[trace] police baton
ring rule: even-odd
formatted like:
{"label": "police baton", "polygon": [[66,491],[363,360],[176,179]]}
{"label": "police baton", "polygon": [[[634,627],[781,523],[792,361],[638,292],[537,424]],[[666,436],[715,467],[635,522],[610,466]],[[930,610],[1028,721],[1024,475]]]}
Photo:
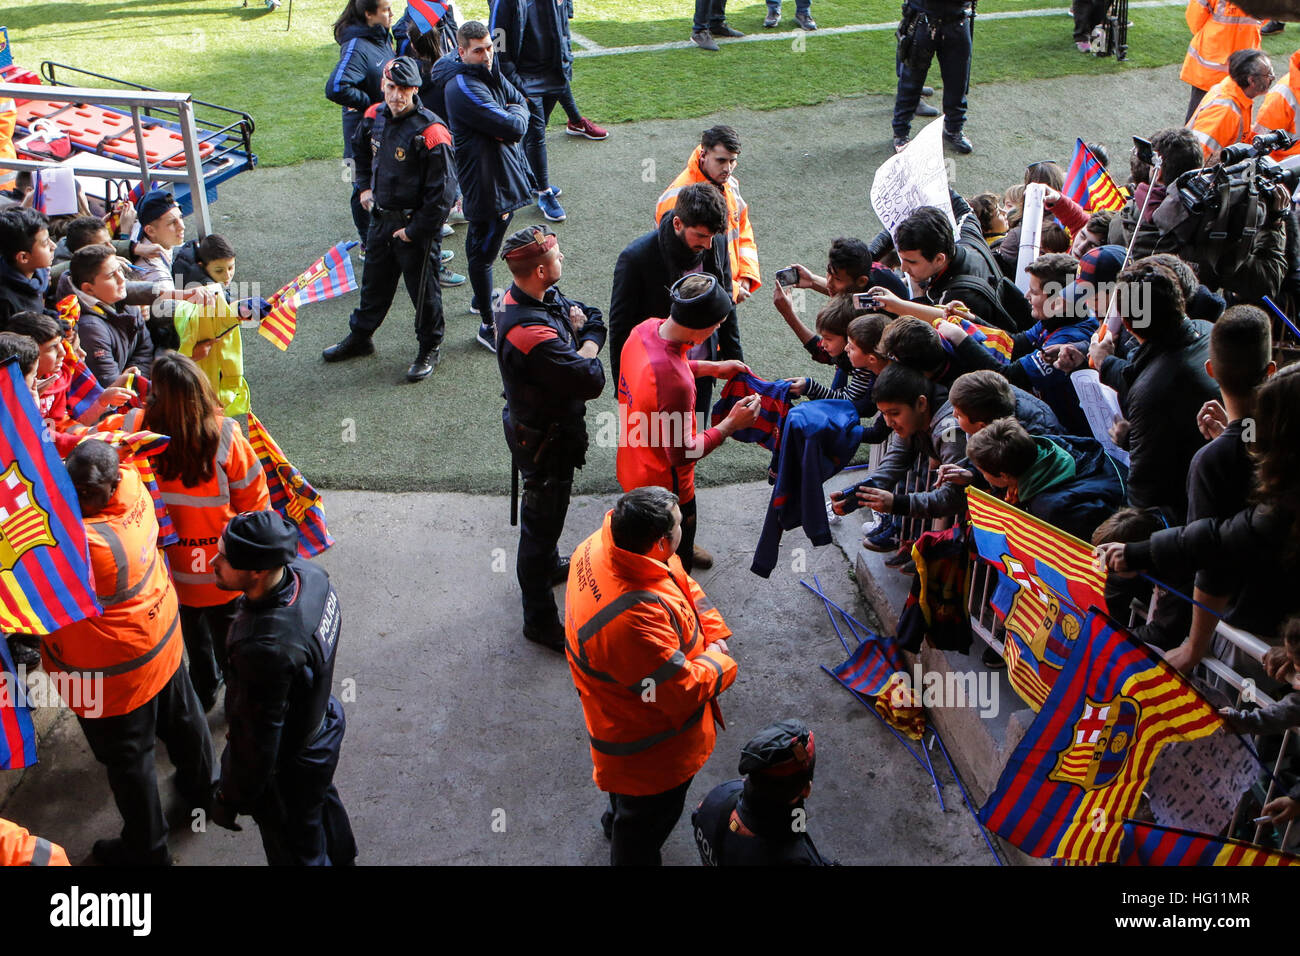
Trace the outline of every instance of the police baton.
{"label": "police baton", "polygon": [[[434,235],[424,244],[423,259],[416,305],[415,320],[415,326],[418,338],[421,326],[420,322],[422,309],[424,304],[424,296],[427,285],[427,276],[432,248],[435,240]],[[419,343],[422,349],[423,343]]]}

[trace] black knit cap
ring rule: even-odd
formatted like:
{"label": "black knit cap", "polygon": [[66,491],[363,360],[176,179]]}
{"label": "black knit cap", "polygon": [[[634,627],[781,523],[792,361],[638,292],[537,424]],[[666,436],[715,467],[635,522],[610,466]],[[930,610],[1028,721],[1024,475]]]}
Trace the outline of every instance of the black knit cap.
{"label": "black knit cap", "polygon": [[230,520],[223,534],[224,554],[229,565],[236,570],[268,570],[282,567],[292,562],[297,554],[299,534],[295,526],[275,511],[243,512]]}
{"label": "black knit cap", "polygon": [[172,193],[159,189],[155,189],[148,192],[141,200],[137,210],[137,219],[141,227],[151,224],[171,209],[177,202]]}
{"label": "black knit cap", "polygon": [[[714,276],[701,273],[691,273],[674,283],[670,291],[672,319],[684,327],[695,330],[707,329],[723,321],[732,308],[731,298]],[[701,278],[708,280],[708,288],[700,294],[690,297],[684,296],[681,291],[683,284],[690,280]]]}

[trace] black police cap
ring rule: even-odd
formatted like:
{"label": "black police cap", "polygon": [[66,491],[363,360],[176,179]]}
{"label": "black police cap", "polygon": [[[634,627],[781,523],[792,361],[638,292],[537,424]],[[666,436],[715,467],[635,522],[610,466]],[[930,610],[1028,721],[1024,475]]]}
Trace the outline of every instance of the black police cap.
{"label": "black police cap", "polygon": [[801,720],[790,718],[767,725],[743,747],[739,764],[739,772],[744,775],[756,774],[785,776],[809,772],[815,763],[814,736],[809,729]]}
{"label": "black police cap", "polygon": [[413,58],[406,56],[400,56],[388,62],[383,69],[383,76],[398,86],[409,87],[417,87],[421,85],[422,81],[418,66]]}

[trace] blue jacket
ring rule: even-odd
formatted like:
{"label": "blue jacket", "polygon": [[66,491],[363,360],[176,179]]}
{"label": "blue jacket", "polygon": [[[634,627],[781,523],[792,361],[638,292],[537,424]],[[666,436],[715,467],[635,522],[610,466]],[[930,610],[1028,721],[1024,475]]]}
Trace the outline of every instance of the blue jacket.
{"label": "blue jacket", "polygon": [[571,76],[573,59],[570,39],[568,3],[554,0],[492,0],[489,27],[492,37],[500,36],[503,41],[498,47],[502,74],[526,96],[563,92]]}
{"label": "blue jacket", "polygon": [[49,287],[49,269],[45,268],[37,269],[32,277],[28,278],[5,258],[0,255],[0,330],[12,314],[24,311],[45,312],[54,313],[46,308],[44,298]]}
{"label": "blue jacket", "polygon": [[325,96],[331,101],[343,106],[344,157],[352,157],[352,136],[365,110],[375,103],[382,102],[382,68],[394,55],[391,33],[383,26],[354,25],[345,28],[339,61],[326,83]]}
{"label": "blue jacket", "polygon": [[1107,455],[1099,442],[1090,438],[1053,436],[1036,438],[1038,442],[1051,442],[1064,449],[1074,458],[1076,470],[1073,478],[1045,490],[1018,505],[1025,511],[1085,541],[1089,541],[1094,530],[1104,521],[1125,505],[1126,496],[1127,467]]}
{"label": "blue jacket", "polygon": [[481,64],[466,64],[448,54],[435,65],[434,74],[446,75],[445,114],[453,133],[455,154],[465,217],[479,221],[495,219],[534,202],[534,182],[521,142],[529,124],[529,109],[523,96],[501,73],[495,59],[491,70]]}
{"label": "blue jacket", "polygon": [[1071,344],[1086,352],[1088,343],[1099,326],[1098,320],[1091,315],[1079,321],[1049,329],[1040,320],[1025,332],[1015,336],[1015,358],[1004,372],[1011,383],[1042,398],[1051,408],[1070,434],[1089,434],[1090,427],[1080,407],[1078,397],[1066,373],[1054,367],[1043,358],[1042,350],[1049,346]]}
{"label": "blue jacket", "polygon": [[850,401],[825,400],[804,403],[793,408],[787,416],[783,428],[776,482],[750,570],[766,579],[776,564],[782,532],[802,525],[807,536],[814,545],[826,545],[832,542],[823,491],[824,482],[848,464],[860,443],[863,430],[857,410]]}

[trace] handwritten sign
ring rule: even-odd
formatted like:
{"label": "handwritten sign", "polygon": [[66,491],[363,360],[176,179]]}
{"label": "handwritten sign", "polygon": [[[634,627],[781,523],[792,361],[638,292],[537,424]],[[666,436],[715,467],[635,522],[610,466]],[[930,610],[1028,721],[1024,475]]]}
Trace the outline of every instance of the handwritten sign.
{"label": "handwritten sign", "polygon": [[951,208],[947,175],[942,146],[942,118],[937,118],[926,126],[902,151],[887,159],[876,171],[870,193],[872,208],[892,237],[900,223],[916,210],[926,206],[932,206],[945,210],[955,230],[956,221]]}

